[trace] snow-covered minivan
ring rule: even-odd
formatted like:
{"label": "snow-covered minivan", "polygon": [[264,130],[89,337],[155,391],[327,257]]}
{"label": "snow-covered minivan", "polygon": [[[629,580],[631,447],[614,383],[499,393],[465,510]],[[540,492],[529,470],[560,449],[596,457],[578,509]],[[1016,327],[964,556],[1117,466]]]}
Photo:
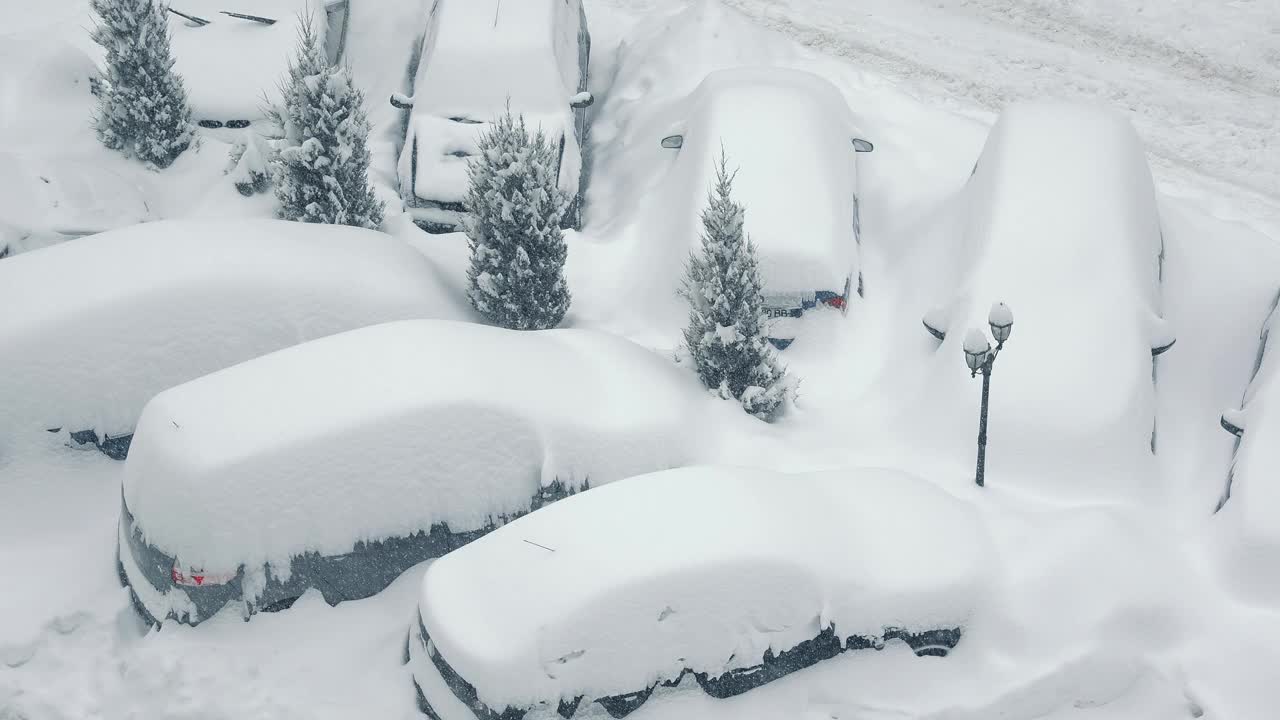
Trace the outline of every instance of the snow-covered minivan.
{"label": "snow-covered minivan", "polygon": [[429,232],[457,231],[466,212],[462,204],[468,188],[467,165],[492,120],[507,110],[522,116],[531,131],[541,128],[559,152],[558,185],[573,201],[565,222],[576,227],[579,222],[583,165],[582,148],[587,130],[587,109],[593,102],[587,90],[590,37],[581,0],[431,0],[410,97],[393,95],[391,104],[409,110],[406,135],[398,166],[401,197],[415,221]]}
{"label": "snow-covered minivan", "polygon": [[862,137],[841,92],[828,81],[805,71],[770,67],[747,67],[711,72],[681,104],[683,116],[661,140],[661,146],[678,153],[669,177],[687,206],[676,211],[688,218],[688,236],[694,246],[701,230],[700,217],[723,149],[734,175],[733,198],[745,208],[745,230],[758,255],[767,312],[772,318],[770,340],[779,349],[789,346],[796,336],[795,321],[808,310],[822,306],[845,312],[854,295],[864,294],[860,261],[861,226],[856,153],[872,151],[873,145]]}
{"label": "snow-covered minivan", "polygon": [[331,603],[371,596],[413,565],[463,545],[508,520],[565,495],[640,473],[687,464],[700,427],[699,410],[715,406],[695,378],[659,355],[616,336],[584,330],[513,331],[466,323],[419,320],[384,324],[340,334],[267,355],[162,392],[146,406],[125,467],[119,538],[120,570],[144,619],[199,623],[229,604],[248,613],[286,607],[312,587]]}
{"label": "snow-covered minivan", "polygon": [[[1038,101],[1011,104],[1001,113],[962,192],[956,243],[939,250],[939,264],[953,268],[954,283],[944,286],[922,321],[929,333],[943,341],[932,361],[936,365],[921,386],[934,402],[932,417],[921,420],[954,437],[958,447],[970,447],[972,435],[955,422],[955,412],[973,413],[976,388],[963,361],[962,344],[969,328],[986,328],[992,303],[1005,303],[1019,320],[992,375],[991,432],[1005,448],[999,463],[1023,462],[1024,476],[1058,484],[1057,488],[1095,488],[1102,493],[1151,482],[1155,434],[1155,357],[1173,345],[1172,332],[1162,317],[1163,238],[1154,185],[1141,139],[1125,115],[1102,105]],[[1080,471],[1083,447],[1102,466]],[[1075,468],[1070,482],[1051,477]]]}
{"label": "snow-covered minivan", "polygon": [[0,315],[0,395],[3,399],[0,426],[8,433],[66,430],[77,441],[121,459],[144,406],[157,392],[206,374],[297,343],[372,324],[411,318],[463,317],[468,312],[441,285],[429,260],[399,239],[365,229],[256,219],[225,221],[158,221],[117,229],[0,260],[0,305],[14,310]]}
{"label": "snow-covered minivan", "polygon": [[634,477],[572,497],[514,522],[436,561],[426,572],[403,656],[414,677],[419,707],[427,717],[470,718],[599,717],[595,703],[616,719],[635,711],[657,688],[678,685],[688,674],[711,697],[735,696],[848,650],[882,649],[889,640],[901,640],[919,656],[945,656],[957,644],[989,578],[990,539],[975,508],[920,478],[893,470],[856,469],[794,475],[747,468],[696,466]]}

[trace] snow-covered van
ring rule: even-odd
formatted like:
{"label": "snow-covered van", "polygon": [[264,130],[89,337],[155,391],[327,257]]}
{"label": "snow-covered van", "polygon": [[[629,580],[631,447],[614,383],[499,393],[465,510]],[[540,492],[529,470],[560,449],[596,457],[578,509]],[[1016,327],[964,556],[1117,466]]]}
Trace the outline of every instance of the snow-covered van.
{"label": "snow-covered van", "polygon": [[[991,377],[991,433],[1005,448],[999,462],[1026,461],[1027,477],[1049,477],[1055,468],[1078,467],[1081,449],[1088,446],[1108,472],[1080,472],[1074,487],[1096,484],[1101,489],[1150,480],[1155,442],[1155,357],[1173,345],[1173,336],[1162,315],[1163,238],[1153,182],[1140,138],[1124,114],[1101,105],[1029,101],[1008,106],[995,123],[961,197],[958,242],[941,250],[943,261],[956,268],[954,283],[944,288],[922,320],[929,333],[943,341],[934,358],[936,371],[922,383],[938,410],[936,422],[954,424],[956,415],[939,407],[948,401],[966,415],[976,411],[975,388],[963,363],[962,342],[969,328],[986,328],[992,303],[1005,303],[1018,320]],[[954,436],[968,446],[972,441],[968,430]]]}
{"label": "snow-covered van", "polygon": [[0,260],[0,305],[12,309],[0,315],[0,427],[11,433],[61,429],[75,434],[74,438],[121,458],[143,407],[157,392],[199,376],[300,342],[372,324],[408,318],[464,316],[467,311],[440,285],[430,261],[398,239],[369,230],[268,220],[210,221],[157,221],[114,230]]}
{"label": "snow-covered van", "polygon": [[634,477],[568,499],[520,519],[434,562],[422,580],[418,610],[405,641],[404,661],[411,666],[421,711],[429,717],[495,719],[517,717],[593,717],[593,702],[617,719],[640,707],[657,688],[677,685],[688,674],[713,698],[729,698],[848,650],[883,648],[887,641],[902,640],[918,655],[944,656],[957,644],[989,578],[990,541],[978,513],[969,504],[912,475],[885,469],[857,469],[793,475],[755,469],[695,466]]}
{"label": "snow-covered van", "polygon": [[119,539],[121,573],[145,619],[198,623],[230,603],[248,612],[284,608],[312,587],[331,603],[371,596],[413,565],[461,546],[508,520],[562,496],[636,474],[686,464],[700,427],[698,409],[715,406],[694,377],[662,357],[616,336],[585,330],[513,331],[473,324],[422,320],[383,324],[313,341],[253,360],[161,392],[145,408],[125,469]]}
{"label": "snow-covered van", "polygon": [[348,0],[171,0],[167,4],[174,69],[183,79],[193,120],[202,128],[218,134],[220,127],[238,131],[264,119],[265,98],[275,93],[294,56],[303,22],[307,20],[324,44],[331,63],[341,61],[347,32]]}
{"label": "snow-covered van", "polygon": [[1280,507],[1280,487],[1275,480],[1280,465],[1280,381],[1280,355],[1271,344],[1280,298],[1278,294],[1262,327],[1253,376],[1246,388],[1240,408],[1224,412],[1219,423],[1237,438],[1227,482],[1216,512],[1215,527],[1220,544],[1222,567],[1235,587],[1250,596],[1251,600],[1274,604],[1280,597],[1280,530],[1276,520]]}
{"label": "snow-covered van", "polygon": [[770,340],[783,349],[796,338],[795,320],[814,307],[823,306],[845,311],[854,294],[864,294],[859,255],[860,227],[856,153],[872,151],[873,145],[862,138],[840,90],[824,79],[804,71],[769,67],[749,67],[711,72],[681,104],[683,119],[675,123],[660,144],[678,153],[670,178],[687,207],[675,211],[688,218],[688,235],[694,248],[701,231],[701,215],[723,149],[734,175],[733,199],[745,208],[745,232],[757,250],[767,311],[772,318]]}
{"label": "snow-covered van", "polygon": [[523,117],[531,132],[540,127],[559,152],[558,185],[573,201],[565,224],[577,226],[581,201],[582,149],[592,97],[587,91],[590,38],[581,0],[523,0],[514,3],[497,0],[431,0],[410,97],[394,95],[391,104],[408,109],[407,132],[398,167],[401,196],[416,222],[430,233],[458,231],[464,213],[463,200],[468,188],[467,165],[492,120],[506,110]]}

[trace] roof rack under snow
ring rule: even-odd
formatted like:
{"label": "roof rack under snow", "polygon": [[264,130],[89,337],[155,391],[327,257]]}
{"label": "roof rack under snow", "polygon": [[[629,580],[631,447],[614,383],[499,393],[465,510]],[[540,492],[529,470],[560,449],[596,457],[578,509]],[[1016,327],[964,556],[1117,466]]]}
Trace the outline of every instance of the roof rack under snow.
{"label": "roof rack under snow", "polygon": [[308,550],[332,555],[349,551],[357,541],[405,536],[445,522],[453,533],[477,529],[494,519],[527,511],[531,496],[557,479],[573,489],[588,481],[592,487],[638,473],[685,464],[698,427],[696,402],[711,402],[693,375],[642,347],[610,335],[583,330],[512,331],[477,325],[423,320],[370,327],[290,348],[171,389],[152,399],[141,419],[125,472],[125,501],[151,544],[196,566],[217,567],[280,562]]}

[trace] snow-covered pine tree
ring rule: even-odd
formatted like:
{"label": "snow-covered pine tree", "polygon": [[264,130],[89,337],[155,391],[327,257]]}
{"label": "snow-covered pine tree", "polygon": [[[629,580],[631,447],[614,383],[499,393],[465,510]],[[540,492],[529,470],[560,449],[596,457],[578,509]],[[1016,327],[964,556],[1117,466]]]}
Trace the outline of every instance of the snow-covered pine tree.
{"label": "snow-covered pine tree", "polygon": [[540,129],[531,136],[522,118],[513,117],[509,111],[500,116],[479,141],[479,155],[468,167],[470,185],[465,204],[470,216],[465,223],[471,249],[468,296],[477,310],[494,323],[504,327],[524,330],[553,328],[563,319],[571,300],[564,273],[567,251],[560,228],[570,201],[558,187],[558,153]]}
{"label": "snow-covered pine tree", "polygon": [[748,413],[766,420],[773,418],[792,391],[792,386],[767,340],[765,311],[755,250],[743,232],[744,208],[730,198],[734,174],[728,171],[726,158],[722,152],[708,203],[701,216],[703,227],[700,251],[691,256],[687,264],[683,292],[691,306],[689,324],[684,333],[685,341],[700,378],[706,387],[718,392],[722,397],[739,399]]}
{"label": "snow-covered pine tree", "polygon": [[165,7],[154,0],[89,0],[98,19],[90,37],[105,49],[105,73],[97,82],[98,104],[94,122],[98,136],[107,147],[123,151],[162,168],[171,164],[191,143],[192,131],[186,93],[181,78],[174,72]]}
{"label": "snow-covered pine tree", "polygon": [[321,42],[310,20],[302,22],[297,53],[281,86],[284,103],[272,113],[283,138],[271,161],[280,218],[296,221],[378,228],[383,220],[384,203],[377,198],[368,180],[370,154],[367,145],[370,127],[364,105],[363,93],[354,86],[348,68],[329,65]]}

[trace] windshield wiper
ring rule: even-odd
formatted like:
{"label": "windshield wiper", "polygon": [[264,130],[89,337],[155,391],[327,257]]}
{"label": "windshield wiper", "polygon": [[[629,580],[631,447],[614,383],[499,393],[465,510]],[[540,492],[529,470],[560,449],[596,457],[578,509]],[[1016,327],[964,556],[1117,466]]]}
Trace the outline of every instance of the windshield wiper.
{"label": "windshield wiper", "polygon": [[267,25],[273,25],[276,21],[275,19],[227,11],[220,11],[222,14],[241,19],[249,20]]}
{"label": "windshield wiper", "polygon": [[170,7],[165,8],[170,12],[183,18],[184,18],[198,26],[204,26],[210,24],[210,21],[202,18],[184,13]]}

